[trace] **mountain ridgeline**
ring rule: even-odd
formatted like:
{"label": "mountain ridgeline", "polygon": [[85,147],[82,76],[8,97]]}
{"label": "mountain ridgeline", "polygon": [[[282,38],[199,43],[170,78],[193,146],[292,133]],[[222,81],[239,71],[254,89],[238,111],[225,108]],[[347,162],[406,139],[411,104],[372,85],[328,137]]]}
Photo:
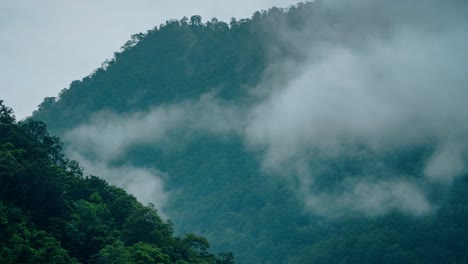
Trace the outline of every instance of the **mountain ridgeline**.
{"label": "mountain ridgeline", "polygon": [[[79,161],[87,173],[96,174],[128,191],[144,202],[152,202],[159,211],[173,222],[177,234],[196,233],[208,238],[215,252],[233,251],[237,263],[468,263],[466,248],[468,241],[468,181],[465,163],[468,155],[466,118],[467,78],[462,69],[466,69],[466,5],[463,1],[346,1],[330,0],[299,4],[285,9],[277,8],[255,13],[251,18],[224,22],[213,19],[203,23],[200,16],[169,21],[144,33],[135,34],[113,57],[85,78],[73,82],[56,97],[47,97],[29,119],[44,121],[53,134],[63,138],[66,156]],[[92,207],[106,207],[106,214],[122,214],[113,210],[116,202],[127,202],[135,208],[129,214],[147,212],[166,233],[160,235],[173,247],[195,238],[197,250],[184,248],[196,258],[215,258],[205,249],[205,240],[197,237],[173,238],[171,226],[158,218],[153,208],[140,206],[134,199],[94,177],[82,179],[71,176],[85,191],[68,191],[63,195],[76,195],[72,207],[87,211]],[[116,236],[113,244],[95,241],[106,245],[99,253],[123,250],[130,257],[136,249],[150,247],[173,261],[178,257],[158,244],[131,243]],[[47,233],[43,238],[57,243],[66,239],[52,235],[63,225],[45,224]],[[93,232],[108,233],[109,226],[104,223],[105,230],[92,223]],[[114,215],[116,226],[130,220],[117,220],[124,216]],[[230,261],[230,254],[225,254],[218,261]],[[15,144],[7,151],[20,151]],[[73,174],[73,170],[65,168],[62,173]],[[79,250],[79,254],[98,254]],[[18,207],[9,207],[13,214]]]}

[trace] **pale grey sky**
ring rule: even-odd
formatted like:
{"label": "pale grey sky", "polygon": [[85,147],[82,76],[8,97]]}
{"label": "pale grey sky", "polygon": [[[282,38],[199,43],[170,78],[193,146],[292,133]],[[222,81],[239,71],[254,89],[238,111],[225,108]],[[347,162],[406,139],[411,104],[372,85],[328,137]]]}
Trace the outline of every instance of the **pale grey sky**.
{"label": "pale grey sky", "polygon": [[134,33],[143,32],[172,18],[179,18],[196,14],[201,15],[205,20],[214,17],[227,21],[232,17],[242,18],[251,16],[253,12],[275,6],[286,7],[300,0],[241,0],[234,1],[218,0],[201,0],[197,1],[179,0],[166,1],[156,0],[135,0],[131,1],[113,0],[82,0],[78,1],[62,0],[0,0],[0,99],[5,100],[6,105],[13,108],[18,120],[31,114],[46,96],[56,96],[60,90],[68,86],[72,80],[81,79],[100,66],[105,59],[110,58]]}

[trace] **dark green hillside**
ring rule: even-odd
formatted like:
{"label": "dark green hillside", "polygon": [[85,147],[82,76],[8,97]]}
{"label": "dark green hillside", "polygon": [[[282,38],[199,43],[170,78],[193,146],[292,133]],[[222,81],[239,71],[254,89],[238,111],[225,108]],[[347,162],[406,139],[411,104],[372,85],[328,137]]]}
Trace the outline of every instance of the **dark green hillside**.
{"label": "dark green hillside", "polygon": [[[250,19],[233,20],[228,23],[214,19],[203,22],[199,16],[169,21],[146,32],[134,35],[112,59],[81,80],[74,81],[56,97],[47,97],[30,119],[47,123],[51,133],[65,137],[64,149],[84,159],[115,168],[127,166],[150,169],[164,173],[164,190],[171,194],[161,210],[173,221],[176,235],[193,232],[204,236],[212,243],[213,252],[234,251],[237,263],[468,263],[468,188],[467,170],[464,167],[468,154],[466,149],[466,129],[455,130],[455,147],[459,153],[461,166],[452,180],[436,182],[424,175],[428,161],[444,141],[435,142],[446,135],[436,122],[439,112],[451,124],[450,111],[443,112],[453,104],[448,100],[440,107],[416,108],[416,118],[405,120],[404,126],[391,118],[430,99],[426,90],[417,91],[423,99],[413,102],[411,96],[398,98],[398,91],[384,91],[395,84],[403,84],[402,90],[409,90],[414,83],[431,86],[431,76],[424,71],[432,65],[436,73],[446,70],[443,59],[440,64],[427,63],[433,59],[427,53],[411,55],[420,48],[433,47],[414,40],[411,29],[422,35],[445,33],[446,9],[438,9],[434,17],[429,5],[447,7],[441,1],[359,1],[366,8],[352,8],[350,1],[342,9],[315,0],[285,9],[274,8],[256,13]],[[54,218],[63,219],[62,211],[77,223],[72,227],[96,233],[98,240],[76,242],[74,238],[89,239],[87,236],[56,236],[77,230],[61,230],[70,227],[59,222],[51,227],[49,212],[30,211],[32,222],[49,235],[30,239],[55,239],[53,243],[62,243],[64,249],[54,254],[83,261],[87,257],[123,250],[122,257],[132,257],[140,249],[167,256],[173,261],[178,258],[190,257],[213,260],[214,257],[206,252],[205,239],[189,236],[183,238],[173,238],[171,224],[162,222],[151,207],[145,207],[95,177],[82,179],[73,173],[80,173],[75,163],[70,163],[57,152],[50,157],[64,163],[69,179],[78,179],[79,184],[55,181],[35,196],[51,195],[50,199],[15,202],[14,210],[36,208],[35,203],[45,202],[40,210],[54,211]],[[321,106],[320,98],[331,95],[333,105],[325,104],[325,121],[316,123],[288,123],[308,106],[294,108],[296,102],[284,103],[279,106],[292,110],[260,131],[267,135],[258,142],[247,135],[246,123],[264,121],[253,118],[260,111],[268,117],[275,97],[309,66],[333,51],[332,67],[328,60],[311,70],[318,80],[330,85],[315,97],[314,93],[296,94],[295,100]],[[346,98],[365,100],[375,94],[386,99],[396,97],[398,108],[381,119],[379,106],[357,102],[346,108]],[[420,56],[427,65],[420,67],[424,74],[407,73],[405,67],[388,67],[388,63]],[[286,156],[285,160],[273,160],[273,170],[264,164],[272,145],[298,155]],[[354,83],[348,80],[361,73],[373,89],[370,96],[361,90],[355,95],[352,90]],[[337,155],[326,153],[322,155],[320,147],[336,131],[337,147],[347,150]],[[155,218],[149,234],[137,221],[142,214]],[[83,225],[81,218],[67,213],[70,206],[91,215]],[[369,59],[372,68],[385,69],[398,76],[362,70]],[[327,133],[309,135],[310,127],[331,125]],[[352,83],[345,96],[336,96],[332,89]],[[278,127],[306,128],[289,137]],[[419,117],[431,114],[418,133]],[[452,0],[449,10],[458,4],[462,14],[466,4]],[[301,84],[313,87],[315,79],[305,78]],[[389,42],[403,31],[403,42]],[[302,115],[312,119],[320,107]],[[131,212],[117,211],[116,208],[132,206]],[[20,154],[23,147],[6,145]],[[80,245],[99,245],[83,251]],[[438,97],[451,99],[449,90]],[[411,47],[394,57],[395,50]],[[73,200],[72,204],[63,203],[62,197]],[[351,126],[339,131],[341,122]],[[374,85],[383,79],[391,84]],[[138,231],[125,231],[130,224]],[[111,214],[113,223],[103,222]],[[351,69],[340,76],[342,67]],[[62,184],[71,187],[64,194]],[[465,86],[467,79],[455,80]],[[53,141],[49,151],[57,151]],[[316,140],[311,138],[318,135],[326,139]],[[96,149],[81,149],[86,144]],[[383,134],[373,138],[376,130]],[[344,121],[334,116],[342,114]],[[304,136],[304,142],[294,140]]]}
{"label": "dark green hillside", "polygon": [[81,168],[76,162],[64,158],[61,150],[62,144],[58,138],[49,135],[44,124],[36,121],[16,122],[11,110],[0,103],[0,263],[9,263],[233,263],[231,254],[223,254],[219,259],[208,252],[209,242],[204,238],[190,234],[179,238],[173,235],[172,223],[161,219],[152,205],[144,206],[122,189],[109,185],[103,180],[95,176],[83,177]]}

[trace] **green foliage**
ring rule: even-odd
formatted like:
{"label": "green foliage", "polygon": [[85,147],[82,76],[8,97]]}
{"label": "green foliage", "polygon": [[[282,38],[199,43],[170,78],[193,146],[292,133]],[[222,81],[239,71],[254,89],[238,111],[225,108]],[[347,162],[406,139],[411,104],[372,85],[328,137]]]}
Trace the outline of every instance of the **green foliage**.
{"label": "green foliage", "polygon": [[[170,263],[170,256],[162,252],[162,250],[150,244],[148,244],[141,242],[139,242],[128,248],[131,257],[132,263],[144,264],[145,263],[159,263],[163,264]],[[194,261],[190,263],[195,263]]]}
{"label": "green foliage", "polygon": [[114,244],[109,244],[105,246],[100,250],[99,254],[101,258],[100,262],[102,263],[115,264],[125,264],[132,263],[131,261],[130,254],[125,246],[122,241],[118,240],[113,243]]}
{"label": "green foliage", "polygon": [[223,260],[207,252],[208,244],[206,239],[194,236],[190,239],[174,237],[171,222],[165,222],[158,215],[153,205],[143,206],[123,190],[109,185],[103,180],[94,176],[83,178],[82,170],[77,162],[66,159],[62,153],[62,144],[58,138],[49,135],[44,124],[36,121],[16,122],[11,111],[0,102],[1,115],[0,124],[0,263],[152,263],[173,263],[181,260],[187,263],[218,263]]}
{"label": "green foliage", "polygon": [[12,205],[7,205],[0,201],[0,262],[5,264],[10,263],[68,263],[78,263],[75,259],[70,257],[67,251],[61,247],[60,242],[50,235],[42,230],[38,230],[29,220],[22,210]]}
{"label": "green foliage", "polygon": [[7,107],[3,104],[3,100],[0,100],[0,123],[3,127],[4,126],[14,123],[15,119],[12,109]]}

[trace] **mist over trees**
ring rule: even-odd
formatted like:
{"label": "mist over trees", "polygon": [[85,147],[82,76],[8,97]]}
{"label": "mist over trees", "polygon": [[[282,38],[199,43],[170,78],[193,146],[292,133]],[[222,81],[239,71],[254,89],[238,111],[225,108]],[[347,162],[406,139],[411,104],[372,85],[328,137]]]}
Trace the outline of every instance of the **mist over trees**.
{"label": "mist over trees", "polygon": [[47,133],[45,124],[37,121],[16,122],[12,111],[0,101],[0,263],[233,263],[232,253],[224,253],[218,258],[208,252],[209,244],[205,238],[191,234],[180,237],[174,237],[171,221],[163,221],[152,204],[144,206],[122,189],[118,188],[95,176],[83,176],[83,170],[77,162],[63,157],[61,140]]}
{"label": "mist over trees", "polygon": [[123,187],[141,200],[153,202],[158,210],[173,221],[177,235],[193,232],[207,237],[215,251],[234,251],[238,263],[466,263],[467,224],[464,220],[467,215],[467,116],[468,80],[466,76],[468,37],[465,29],[467,6],[463,1],[359,1],[331,0],[300,4],[284,9],[278,8],[257,12],[247,19],[232,19],[229,23],[212,19],[205,21],[199,16],[169,21],[144,33],[134,34],[115,56],[82,80],[74,81],[55,98],[47,97],[30,119],[44,120],[53,133],[63,137],[66,156],[78,160],[85,168],[85,174],[98,173],[111,183]]}

